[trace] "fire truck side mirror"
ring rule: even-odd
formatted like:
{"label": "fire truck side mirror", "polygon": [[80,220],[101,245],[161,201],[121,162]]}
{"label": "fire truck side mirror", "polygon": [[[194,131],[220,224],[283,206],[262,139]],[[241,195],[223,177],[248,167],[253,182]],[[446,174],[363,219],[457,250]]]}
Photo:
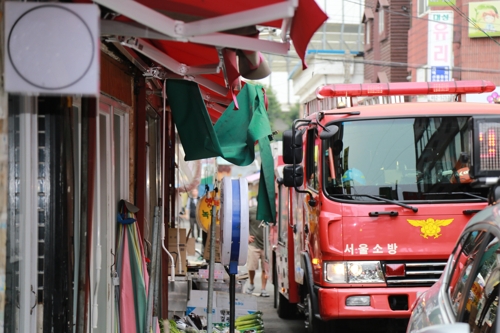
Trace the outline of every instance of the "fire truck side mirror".
{"label": "fire truck side mirror", "polygon": [[335,135],[338,132],[339,128],[337,125],[328,125],[319,135],[320,139],[325,140],[329,139]]}
{"label": "fire truck side mirror", "polygon": [[[295,139],[293,136],[292,130],[285,130],[283,133],[283,150],[282,148],[283,156],[283,162],[286,164],[294,164],[292,163],[298,164],[302,162],[302,131],[295,131]],[[293,160],[295,156],[295,161]]]}
{"label": "fire truck side mirror", "polygon": [[287,187],[299,187],[303,185],[303,168],[301,165],[297,165],[296,164],[295,169],[293,165],[285,165],[283,169],[283,185]]}

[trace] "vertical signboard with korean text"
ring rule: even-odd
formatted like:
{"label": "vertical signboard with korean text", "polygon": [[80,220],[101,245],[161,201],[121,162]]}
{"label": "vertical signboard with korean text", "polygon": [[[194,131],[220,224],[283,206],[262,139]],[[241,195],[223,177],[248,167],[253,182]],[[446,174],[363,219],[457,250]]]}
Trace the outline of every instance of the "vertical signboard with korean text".
{"label": "vertical signboard with korean text", "polygon": [[449,81],[451,78],[451,69],[453,58],[452,40],[453,38],[453,11],[431,11],[429,15],[428,44],[428,62],[429,70],[427,79],[430,81]]}
{"label": "vertical signboard with korean text", "polygon": [[[453,11],[431,11],[429,14],[428,37],[428,64],[427,81],[435,82],[436,81],[448,81],[452,80],[453,50],[452,46],[453,36]],[[441,101],[448,100],[448,96],[440,96],[436,95],[429,98],[429,100]]]}

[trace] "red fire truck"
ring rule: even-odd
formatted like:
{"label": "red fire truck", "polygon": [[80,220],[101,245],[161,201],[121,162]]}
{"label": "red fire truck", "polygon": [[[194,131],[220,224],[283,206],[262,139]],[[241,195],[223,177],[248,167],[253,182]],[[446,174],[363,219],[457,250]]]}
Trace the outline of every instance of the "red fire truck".
{"label": "red fire truck", "polygon": [[[353,84],[326,85],[317,90],[317,98],[305,104],[305,118],[295,120],[292,129],[283,134],[283,167],[278,167],[277,188],[277,221],[269,239],[272,254],[270,267],[275,285],[278,314],[283,318],[295,317],[298,310],[305,315],[308,332],[332,332],[339,319],[399,318],[404,320],[410,316],[410,309],[417,296],[439,279],[454,244],[468,220],[487,205],[488,189],[474,186],[469,177],[471,143],[470,122],[472,117],[500,116],[500,104],[462,103],[463,94],[492,92],[496,85],[487,81],[454,81],[444,82]],[[404,95],[409,100],[425,94],[430,99],[447,99],[453,102],[404,102]],[[498,154],[497,139],[488,136],[481,139],[491,141],[491,153]]]}

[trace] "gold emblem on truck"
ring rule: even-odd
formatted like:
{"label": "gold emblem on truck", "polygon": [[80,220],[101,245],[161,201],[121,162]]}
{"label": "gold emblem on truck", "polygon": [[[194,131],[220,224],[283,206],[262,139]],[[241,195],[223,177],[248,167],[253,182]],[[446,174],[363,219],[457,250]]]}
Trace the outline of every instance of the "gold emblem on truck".
{"label": "gold emblem on truck", "polygon": [[432,237],[437,238],[442,235],[440,234],[441,230],[441,227],[447,226],[452,223],[454,219],[436,220],[432,218],[428,218],[427,220],[407,220],[412,226],[417,227],[421,227],[420,232],[421,230],[421,236],[425,238]]}

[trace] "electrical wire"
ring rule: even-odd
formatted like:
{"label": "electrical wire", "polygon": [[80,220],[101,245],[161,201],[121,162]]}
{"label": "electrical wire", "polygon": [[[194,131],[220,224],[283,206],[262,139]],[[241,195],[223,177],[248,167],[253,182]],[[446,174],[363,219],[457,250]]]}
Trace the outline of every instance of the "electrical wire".
{"label": "electrical wire", "polygon": [[[443,22],[431,19],[427,17],[419,16],[415,16],[410,14],[406,14],[396,11],[385,8],[384,11],[389,13],[411,18],[432,22],[436,22],[445,25],[449,25],[462,28],[469,28],[471,25],[466,25]],[[448,0],[444,0],[452,9],[465,19],[476,28],[485,34],[489,38],[497,44],[500,45],[500,43],[497,41],[490,35],[476,24],[475,22],[457,6]],[[349,0],[343,0],[343,1],[367,7],[372,9],[376,7]]]}
{"label": "electrical wire", "polygon": [[[345,62],[357,64],[361,64],[378,66],[383,67],[393,67],[416,68],[431,68],[425,64],[414,64],[398,62],[383,61],[371,60],[361,60],[344,58],[334,59],[315,57],[316,60],[322,61],[326,63]],[[469,72],[480,73],[488,73],[486,74],[500,73],[500,70],[477,68],[469,68],[457,67],[453,67],[449,70],[465,73]],[[287,55],[283,57],[300,61],[300,57],[293,55]],[[321,64],[321,62],[318,63]]]}
{"label": "electrical wire", "polygon": [[475,22],[467,15],[457,6],[450,1],[449,0],[445,0],[446,4],[447,2],[449,6],[461,16],[463,17],[477,29],[484,33],[485,35],[498,45],[500,46],[500,43],[494,39],[493,38],[492,36],[485,31]]}
{"label": "electrical wire", "polygon": [[[395,10],[391,10],[387,8],[384,8],[384,11],[393,14],[406,17],[420,20],[425,21],[440,23],[445,25],[449,25],[457,27],[466,28],[470,27],[468,26],[470,25],[466,25],[450,23],[434,20],[427,17],[421,16],[417,16],[410,14],[403,10],[405,12],[404,13]],[[376,6],[365,5],[361,3],[350,0],[343,0],[343,1],[367,7],[367,8],[376,9]]]}

